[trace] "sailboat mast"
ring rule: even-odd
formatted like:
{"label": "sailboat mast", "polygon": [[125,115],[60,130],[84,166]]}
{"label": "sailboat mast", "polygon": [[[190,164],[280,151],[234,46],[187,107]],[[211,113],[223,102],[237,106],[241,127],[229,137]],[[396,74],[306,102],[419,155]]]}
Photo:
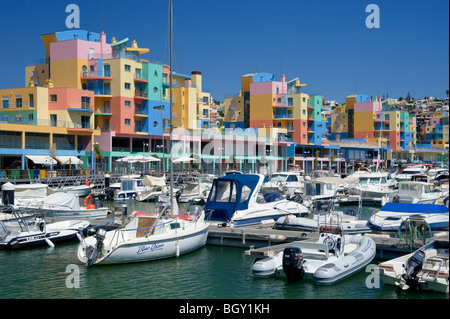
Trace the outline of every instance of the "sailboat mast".
{"label": "sailboat mast", "polygon": [[169,123],[170,131],[169,151],[170,165],[170,182],[171,180],[170,189],[170,206],[173,210],[173,169],[172,148],[172,128],[173,130],[172,122],[172,118],[173,112],[172,114],[173,100],[173,92],[172,88],[173,84],[172,59],[172,55],[173,47],[172,49],[173,39],[173,5],[172,0],[169,0],[169,16],[170,38],[170,69],[169,67],[170,75],[170,125]]}

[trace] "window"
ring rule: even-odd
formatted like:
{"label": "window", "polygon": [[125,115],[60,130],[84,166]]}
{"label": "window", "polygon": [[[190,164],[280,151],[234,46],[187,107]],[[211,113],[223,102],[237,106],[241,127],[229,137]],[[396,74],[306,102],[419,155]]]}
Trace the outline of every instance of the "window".
{"label": "window", "polygon": [[306,125],[305,121],[304,123],[303,121],[302,126],[305,127]]}
{"label": "window", "polygon": [[288,106],[293,106],[293,98],[289,97],[288,100]]}
{"label": "window", "polygon": [[56,127],[57,125],[57,115],[55,114],[50,114],[50,126],[52,126]]}
{"label": "window", "polygon": [[29,94],[29,107],[32,107],[30,108],[34,107],[34,96],[33,94]]}
{"label": "window", "polygon": [[153,90],[154,93],[157,93],[158,92],[158,88],[156,87],[154,87]]}
{"label": "window", "polygon": [[131,72],[131,66],[129,65],[125,65],[125,71],[127,72]]}
{"label": "window", "polygon": [[89,109],[90,107],[90,97],[83,96],[82,98],[81,96],[81,103],[82,101],[81,107],[84,109]]}
{"label": "window", "polygon": [[29,124],[33,124],[34,120],[34,115],[35,114],[31,113],[29,115]]}
{"label": "window", "polygon": [[131,120],[129,119],[125,119],[125,126],[131,126]]}
{"label": "window", "polygon": [[57,102],[57,95],[50,95],[50,102]]}
{"label": "window", "polygon": [[94,72],[95,70],[95,66],[94,65],[90,65],[90,72]]}
{"label": "window", "polygon": [[17,95],[16,98],[16,108],[22,108],[22,97],[21,95]]}
{"label": "window", "polygon": [[124,104],[125,102],[125,107],[128,108],[132,107],[131,106],[131,101],[125,101]]}
{"label": "window", "polygon": [[16,123],[21,123],[22,121],[22,114],[16,114],[15,119]]}
{"label": "window", "polygon": [[304,96],[302,99],[303,102],[306,102],[306,98]]}
{"label": "window", "polygon": [[124,86],[126,90],[131,90],[131,84],[129,83],[125,83],[125,85]]}
{"label": "window", "polygon": [[9,97],[7,96],[3,96],[3,108],[9,108]]}

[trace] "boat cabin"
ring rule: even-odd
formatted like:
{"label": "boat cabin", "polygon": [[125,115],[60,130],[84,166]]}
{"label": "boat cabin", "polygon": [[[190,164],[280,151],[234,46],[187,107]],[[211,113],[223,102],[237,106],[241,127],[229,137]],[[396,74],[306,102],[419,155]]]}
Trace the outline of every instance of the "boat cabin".
{"label": "boat cabin", "polygon": [[210,220],[219,221],[229,221],[233,215],[235,211],[248,209],[252,203],[256,202],[258,193],[264,179],[264,175],[254,174],[231,173],[214,180],[204,209],[207,215],[210,213]]}

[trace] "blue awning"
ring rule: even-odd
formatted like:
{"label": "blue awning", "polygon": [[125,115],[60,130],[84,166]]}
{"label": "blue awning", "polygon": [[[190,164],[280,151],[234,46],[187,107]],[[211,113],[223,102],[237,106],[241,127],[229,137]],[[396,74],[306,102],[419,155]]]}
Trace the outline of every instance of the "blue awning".
{"label": "blue awning", "polygon": [[379,210],[382,211],[403,212],[410,213],[448,213],[449,211],[447,207],[435,204],[425,204],[405,203],[387,203]]}

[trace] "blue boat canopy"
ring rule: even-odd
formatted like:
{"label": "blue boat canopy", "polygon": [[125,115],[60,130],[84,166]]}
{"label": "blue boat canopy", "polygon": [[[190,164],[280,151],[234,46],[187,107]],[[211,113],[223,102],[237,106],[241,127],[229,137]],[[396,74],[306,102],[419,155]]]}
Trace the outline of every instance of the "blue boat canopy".
{"label": "blue boat canopy", "polygon": [[229,173],[225,176],[214,180],[208,199],[205,205],[205,210],[207,213],[211,212],[210,220],[217,221],[230,221],[235,211],[248,209],[250,200],[260,180],[260,176],[256,174]]}
{"label": "blue boat canopy", "polygon": [[403,212],[410,213],[448,213],[449,211],[447,207],[436,204],[426,204],[406,203],[387,203],[379,210],[382,211]]}

